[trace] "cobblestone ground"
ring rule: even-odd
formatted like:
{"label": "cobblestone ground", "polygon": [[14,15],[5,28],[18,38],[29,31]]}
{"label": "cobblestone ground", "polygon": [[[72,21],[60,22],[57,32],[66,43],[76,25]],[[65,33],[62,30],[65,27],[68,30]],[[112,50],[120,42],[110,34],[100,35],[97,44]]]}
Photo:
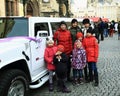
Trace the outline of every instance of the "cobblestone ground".
{"label": "cobblestone ground", "polygon": [[114,36],[112,37],[105,38],[105,40],[100,42],[99,47],[100,45],[99,59],[97,64],[98,68],[99,76],[99,85],[98,87],[94,87],[92,83],[85,83],[82,85],[74,85],[70,83],[67,83],[67,86],[73,91],[70,93],[65,93],[57,92],[55,89],[54,92],[49,92],[48,90],[47,83],[40,88],[39,89],[31,90],[30,96],[120,96],[120,40],[118,40],[117,35],[118,34],[114,34]]}

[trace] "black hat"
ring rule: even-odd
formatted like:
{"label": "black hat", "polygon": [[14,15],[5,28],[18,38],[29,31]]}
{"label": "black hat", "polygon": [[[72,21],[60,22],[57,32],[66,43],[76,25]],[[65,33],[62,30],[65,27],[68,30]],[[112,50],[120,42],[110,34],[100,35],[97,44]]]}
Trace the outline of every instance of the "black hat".
{"label": "black hat", "polygon": [[78,23],[77,19],[72,19],[71,24],[75,23],[76,21]]}
{"label": "black hat", "polygon": [[66,22],[65,21],[61,21],[60,24],[60,26],[63,24],[67,26]]}
{"label": "black hat", "polygon": [[84,21],[81,23],[86,24],[90,24],[90,20],[87,18],[82,20]]}
{"label": "black hat", "polygon": [[87,33],[89,33],[93,34],[94,32],[94,30],[90,27],[91,28],[87,29]]}

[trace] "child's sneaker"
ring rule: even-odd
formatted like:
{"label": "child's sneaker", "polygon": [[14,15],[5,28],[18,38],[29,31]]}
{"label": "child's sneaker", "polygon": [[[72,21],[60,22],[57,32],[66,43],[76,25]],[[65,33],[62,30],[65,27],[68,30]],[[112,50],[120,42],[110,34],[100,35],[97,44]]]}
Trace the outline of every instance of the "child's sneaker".
{"label": "child's sneaker", "polygon": [[75,85],[78,84],[78,80],[77,79],[73,79],[75,80],[73,81]]}

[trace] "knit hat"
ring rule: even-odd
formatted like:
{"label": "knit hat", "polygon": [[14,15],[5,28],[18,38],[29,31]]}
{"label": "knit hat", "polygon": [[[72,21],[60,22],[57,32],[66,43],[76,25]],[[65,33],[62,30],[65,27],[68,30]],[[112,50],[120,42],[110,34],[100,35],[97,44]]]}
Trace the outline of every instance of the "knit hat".
{"label": "knit hat", "polygon": [[78,23],[77,19],[72,19],[71,24],[75,23],[76,21]]}
{"label": "knit hat", "polygon": [[87,18],[83,19],[83,22],[81,23],[86,24],[90,24],[90,20]]}
{"label": "knit hat", "polygon": [[59,26],[61,26],[63,24],[67,26],[66,22],[65,21],[61,21]]}
{"label": "knit hat", "polygon": [[57,47],[57,51],[65,52],[64,51],[64,46],[62,45],[58,45]]}
{"label": "knit hat", "polygon": [[45,42],[48,44],[53,43],[54,45],[54,41],[50,38]]}
{"label": "knit hat", "polygon": [[83,34],[81,32],[77,32],[76,37],[77,39],[81,37],[83,38]]}

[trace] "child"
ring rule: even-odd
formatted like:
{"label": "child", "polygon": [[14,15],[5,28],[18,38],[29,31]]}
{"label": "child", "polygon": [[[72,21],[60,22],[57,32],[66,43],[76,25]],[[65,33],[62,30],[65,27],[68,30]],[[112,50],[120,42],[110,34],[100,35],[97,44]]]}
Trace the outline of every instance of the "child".
{"label": "child", "polygon": [[[73,50],[72,64],[72,67],[74,71],[73,72],[73,76],[74,82],[75,84],[82,83],[83,79],[83,72],[82,72],[84,68],[86,65],[86,55],[85,51],[82,46],[82,44],[80,40],[78,40],[75,42],[75,46],[76,46]],[[79,76],[77,76],[78,73]]]}
{"label": "child", "polygon": [[54,41],[50,39],[46,42],[47,44],[47,46],[45,50],[44,57],[45,60],[47,64],[47,68],[49,72],[49,91],[53,91],[53,73],[55,69],[55,67],[53,63],[53,58],[57,50],[57,47],[54,46]]}
{"label": "child", "polygon": [[[90,82],[88,80],[88,75],[87,66],[87,62],[86,65],[84,68],[84,78],[86,83]],[[82,42],[80,43],[82,43],[84,38],[83,33],[80,32],[76,34],[77,41],[78,40]],[[74,49],[76,45],[77,44],[74,44]],[[84,45],[82,45],[82,46],[83,46]],[[74,69],[73,68],[73,70],[74,70]]]}
{"label": "child", "polygon": [[[75,41],[79,40],[78,41],[82,42],[83,40],[83,33],[82,32],[78,32],[76,35],[77,40]],[[76,46],[76,42],[74,42],[74,49]]]}
{"label": "child", "polygon": [[93,34],[93,30],[92,29],[88,29],[87,32],[86,36],[83,41],[83,45],[86,51],[87,59],[88,66],[89,70],[89,77],[90,81],[93,81],[93,77],[94,75],[95,83],[95,84],[93,85],[98,86],[98,82],[99,84],[98,79],[98,73],[96,63],[97,63],[98,55],[98,48],[99,50],[98,45],[97,39],[91,34]]}
{"label": "child", "polygon": [[58,81],[58,85],[60,89],[60,90],[57,91],[62,91],[63,93],[67,93],[72,92],[66,87],[65,82],[66,77],[67,79],[67,66],[68,58],[66,54],[64,52],[64,46],[62,45],[58,45],[58,48],[53,60],[54,63],[56,68],[55,72],[56,72],[57,77]]}

